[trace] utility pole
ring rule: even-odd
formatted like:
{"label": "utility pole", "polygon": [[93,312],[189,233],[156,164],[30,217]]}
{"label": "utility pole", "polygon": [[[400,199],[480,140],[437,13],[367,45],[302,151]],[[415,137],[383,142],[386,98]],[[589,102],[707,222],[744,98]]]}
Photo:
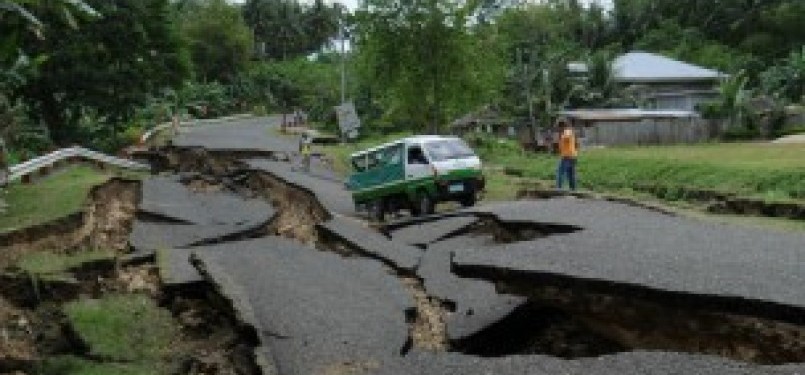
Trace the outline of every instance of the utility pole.
{"label": "utility pole", "polygon": [[343,15],[339,16],[339,38],[341,46],[341,54],[341,68],[340,66],[341,74],[341,104],[344,104],[346,100],[346,80],[345,57],[345,41]]}
{"label": "utility pole", "polygon": [[528,109],[528,124],[530,132],[532,138],[536,136],[534,116],[533,99],[532,101],[531,86],[532,80],[529,71],[529,66],[532,62],[532,53],[528,53],[528,62],[526,63],[523,57],[524,49],[519,47],[517,49],[517,64],[520,68],[521,84],[524,85],[525,96]]}

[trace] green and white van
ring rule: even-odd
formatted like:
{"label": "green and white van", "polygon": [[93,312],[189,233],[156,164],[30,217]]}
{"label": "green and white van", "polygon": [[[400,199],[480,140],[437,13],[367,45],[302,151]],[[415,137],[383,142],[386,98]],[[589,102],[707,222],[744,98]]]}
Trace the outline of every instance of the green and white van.
{"label": "green and white van", "polygon": [[366,208],[374,219],[382,220],[385,213],[408,208],[413,215],[428,214],[433,213],[436,202],[456,201],[466,207],[474,205],[479,192],[484,189],[485,182],[481,169],[481,161],[472,149],[460,138],[439,136],[416,136],[402,139],[350,155],[351,163],[354,170],[347,183],[357,209]]}

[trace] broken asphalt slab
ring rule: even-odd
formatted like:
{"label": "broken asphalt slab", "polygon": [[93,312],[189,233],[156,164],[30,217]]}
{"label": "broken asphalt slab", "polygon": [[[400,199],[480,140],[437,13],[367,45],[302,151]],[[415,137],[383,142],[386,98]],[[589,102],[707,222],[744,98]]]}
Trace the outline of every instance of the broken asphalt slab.
{"label": "broken asphalt slab", "polygon": [[372,258],[378,259],[392,268],[412,272],[419,266],[423,251],[419,249],[405,244],[390,240],[373,229],[366,227],[363,223],[351,218],[336,217],[318,225],[319,229],[338,239],[347,243],[362,254]]}
{"label": "broken asphalt slab", "polygon": [[276,214],[276,210],[262,199],[246,199],[226,191],[194,192],[178,180],[178,176],[160,176],[144,180],[143,185],[142,201],[129,238],[130,245],[139,253],[148,253],[160,249],[180,248],[247,237],[264,229]]}
{"label": "broken asphalt slab", "polygon": [[169,224],[157,222],[151,222],[136,220],[133,225],[132,231],[129,236],[129,243],[136,252],[150,252],[161,249],[183,248],[253,236],[263,231],[271,219],[267,218],[265,222],[246,223],[197,225],[191,224]]}
{"label": "broken asphalt slab", "polygon": [[460,277],[450,271],[452,254],[455,251],[460,251],[465,243],[462,238],[456,241],[448,240],[434,244],[425,253],[416,274],[423,280],[424,286],[428,294],[451,306],[451,311],[446,318],[447,333],[448,339],[452,342],[463,340],[477,333],[509,316],[514,310],[526,302],[526,298],[497,293],[495,285],[487,281]]}
{"label": "broken asphalt slab", "polygon": [[165,222],[205,225],[226,225],[247,227],[256,223],[264,223],[276,213],[271,205],[260,199],[245,199],[234,194],[223,191],[195,192],[180,182],[178,176],[159,176],[143,180],[142,199],[139,208],[140,212],[152,217],[163,218]]}
{"label": "broken asphalt slab", "polygon": [[525,277],[557,277],[569,280],[583,280],[608,284],[620,284],[687,295],[719,296],[738,302],[751,300],[767,302],[805,310],[805,288],[791,287],[805,284],[805,235],[723,225],[694,219],[667,215],[657,212],[604,201],[565,198],[531,202],[520,202],[482,207],[477,211],[497,216],[502,221],[525,221],[569,224],[582,227],[581,231],[497,246],[493,248],[458,252],[453,260],[454,269],[463,276],[498,280]]}
{"label": "broken asphalt slab", "polygon": [[343,184],[337,183],[327,179],[323,179],[302,173],[294,170],[293,165],[285,162],[280,162],[262,159],[250,159],[244,161],[249,168],[260,171],[264,171],[285,182],[312,193],[320,203],[330,212],[348,216],[352,216],[356,214],[351,194],[345,189]]}
{"label": "broken asphalt slab", "polygon": [[409,224],[396,224],[387,231],[393,240],[415,246],[426,246],[439,240],[457,233],[478,222],[478,218],[471,215],[465,216],[449,216],[433,218],[433,220],[423,221],[414,220]]}
{"label": "broken asphalt slab", "polygon": [[167,249],[157,251],[157,263],[159,267],[159,272],[160,278],[164,286],[168,287],[179,286],[187,286],[196,285],[205,281],[199,272],[196,267],[191,264],[191,256],[193,253],[193,249]]}
{"label": "broken asphalt slab", "polygon": [[326,374],[328,370],[344,363],[382,363],[399,356],[408,339],[408,328],[405,311],[413,308],[413,302],[399,281],[377,261],[353,258],[343,258],[332,253],[321,252],[281,238],[269,237],[253,240],[222,244],[194,249],[196,264],[210,281],[230,300],[237,301],[236,308],[246,310],[245,316],[251,316],[264,345],[268,347],[279,374]]}

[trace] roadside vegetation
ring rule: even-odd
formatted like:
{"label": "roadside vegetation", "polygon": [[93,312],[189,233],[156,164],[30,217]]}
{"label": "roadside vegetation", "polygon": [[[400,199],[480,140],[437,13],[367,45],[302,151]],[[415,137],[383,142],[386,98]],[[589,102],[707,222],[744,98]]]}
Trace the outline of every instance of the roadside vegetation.
{"label": "roadside vegetation", "polygon": [[[737,124],[728,136],[737,139],[768,137],[792,132],[781,127],[787,108],[802,104],[805,87],[805,34],[800,26],[805,22],[805,5],[799,0],[772,0],[758,4],[729,0],[716,7],[704,0],[620,0],[605,8],[597,2],[551,0],[513,6],[492,2],[416,1],[402,5],[389,0],[369,0],[363,8],[351,10],[321,1],[257,0],[233,3],[222,0],[146,0],[82,1],[2,0],[0,18],[0,134],[6,141],[12,163],[51,149],[76,143],[112,153],[136,141],[143,132],[173,116],[214,117],[240,112],[273,113],[304,110],[312,121],[329,130],[337,129],[333,107],[341,102],[341,79],[343,66],[345,99],[354,103],[365,129],[371,134],[444,132],[453,120],[485,107],[518,124],[550,125],[559,110],[582,107],[623,107],[639,105],[639,87],[617,87],[609,61],[618,54],[636,50],[658,53],[731,74],[719,89],[722,97],[701,109],[704,116]],[[585,62],[589,68],[589,76],[579,80],[566,70],[569,62]],[[336,38],[340,33],[348,39],[343,56]]]}
{"label": "roadside vegetation", "polygon": [[[578,171],[580,186],[585,189],[602,192],[629,191],[663,191],[661,198],[669,200],[685,199],[685,193],[694,190],[710,190],[721,193],[770,200],[805,200],[805,159],[801,158],[805,145],[794,145],[751,143],[724,143],[716,144],[598,148],[583,150],[579,158]],[[478,150],[490,165],[500,167],[509,175],[548,181],[554,181],[557,157],[546,154],[526,154],[516,150],[516,145],[503,146],[509,141],[498,141],[497,147],[482,147]]]}
{"label": "roadside vegetation", "polygon": [[159,308],[153,300],[147,296],[139,294],[127,294],[125,295],[108,295],[98,299],[82,299],[66,303],[63,310],[70,328],[81,342],[86,345],[87,353],[82,357],[64,355],[46,359],[41,366],[41,375],[81,375],[108,374],[157,375],[171,372],[171,367],[178,364],[168,362],[180,329],[179,324],[175,322],[169,311]]}
{"label": "roadside vegetation", "polygon": [[103,171],[87,166],[78,165],[66,168],[51,175],[44,177],[32,184],[12,183],[6,188],[2,197],[8,206],[5,213],[0,216],[0,232],[7,231],[43,223],[80,211],[91,188],[106,181],[114,174],[110,170]]}
{"label": "roadside vegetation", "polygon": [[87,263],[105,260],[113,260],[115,256],[113,252],[98,250],[92,250],[88,251],[81,251],[69,254],[57,254],[49,252],[33,252],[26,255],[16,264],[17,268],[33,276],[40,277],[57,276],[69,270],[80,266]]}

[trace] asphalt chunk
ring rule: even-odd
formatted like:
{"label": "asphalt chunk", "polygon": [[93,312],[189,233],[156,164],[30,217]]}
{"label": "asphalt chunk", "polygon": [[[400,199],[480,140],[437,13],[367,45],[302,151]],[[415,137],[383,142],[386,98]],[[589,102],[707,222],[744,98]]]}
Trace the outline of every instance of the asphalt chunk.
{"label": "asphalt chunk", "polygon": [[199,267],[206,270],[206,276],[215,284],[220,278],[223,294],[238,294],[232,300],[247,301],[249,314],[254,316],[258,332],[265,345],[269,347],[280,374],[315,374],[345,363],[382,363],[399,356],[408,339],[408,326],[405,319],[405,311],[412,308],[413,302],[396,277],[392,275],[377,261],[357,258],[344,258],[332,253],[318,251],[281,238],[269,237],[248,241],[222,244],[196,249],[195,254]]}
{"label": "asphalt chunk", "polygon": [[328,179],[321,178],[296,171],[293,165],[285,162],[280,162],[262,159],[243,160],[252,170],[264,171],[290,184],[308,191],[314,195],[319,202],[330,212],[345,215],[355,215],[355,210],[351,195],[348,191],[344,189],[344,185]]}
{"label": "asphalt chunk", "polygon": [[360,254],[380,260],[395,269],[413,272],[418,266],[423,253],[420,249],[390,240],[381,234],[353,219],[339,217],[335,217],[319,225],[320,229],[357,249]]}
{"label": "asphalt chunk", "polygon": [[[160,176],[148,179],[143,182],[142,200],[138,210],[146,215],[146,221],[149,214],[173,220],[177,224],[248,226],[249,224],[266,222],[276,211],[265,201],[257,199],[245,199],[227,192],[195,192],[180,182],[177,176]],[[156,222],[164,222],[169,220],[152,220]]]}
{"label": "asphalt chunk", "polygon": [[411,245],[426,246],[461,231],[478,222],[478,218],[474,216],[448,216],[437,220],[422,222],[418,222],[389,231],[389,233],[393,240],[405,243]]}
{"label": "asphalt chunk", "polygon": [[803,235],[729,226],[672,216],[612,202],[566,198],[534,202],[521,202],[484,207],[484,212],[493,214],[504,221],[560,222],[581,227],[582,231],[496,246],[493,251],[485,249],[457,253],[453,261],[454,266],[470,274],[479,269],[513,273],[558,275],[574,278],[626,284],[673,292],[769,302],[805,309],[805,288],[794,288],[790,286],[805,284],[805,239]]}
{"label": "asphalt chunk", "polygon": [[448,340],[453,342],[463,340],[481,331],[505,318],[526,301],[524,297],[501,294],[496,291],[494,284],[486,281],[456,276],[450,270],[453,251],[461,251],[466,243],[462,237],[437,243],[430,247],[425,254],[417,273],[422,280],[429,295],[434,296],[450,306],[451,311],[446,318]]}

